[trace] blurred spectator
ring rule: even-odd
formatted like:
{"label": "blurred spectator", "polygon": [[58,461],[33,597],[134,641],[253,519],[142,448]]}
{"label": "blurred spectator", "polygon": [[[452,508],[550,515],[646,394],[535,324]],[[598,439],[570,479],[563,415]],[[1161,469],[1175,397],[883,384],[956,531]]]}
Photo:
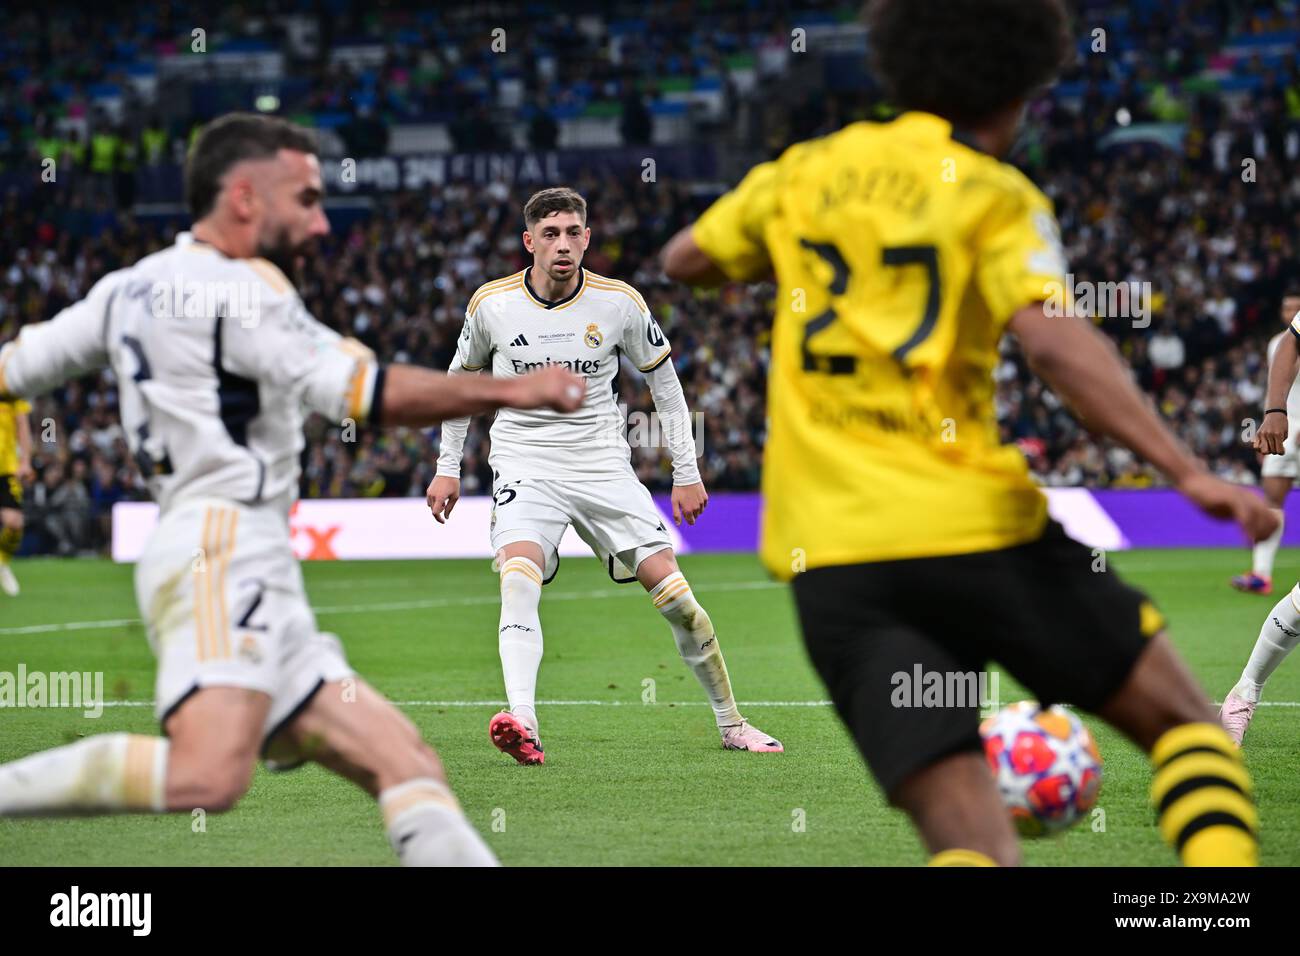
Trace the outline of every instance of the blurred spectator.
{"label": "blurred spectator", "polygon": [[558,142],[559,134],[559,127],[549,110],[544,104],[538,102],[529,126],[528,140],[531,148],[537,150],[551,150],[555,148]]}
{"label": "blurred spectator", "polygon": [[[1053,95],[1030,108],[1022,149],[1013,156],[1055,203],[1067,261],[1077,282],[1119,284],[1125,292],[1096,316],[1164,417],[1217,475],[1254,482],[1256,456],[1241,440],[1240,421],[1260,414],[1265,353],[1283,293],[1300,289],[1300,182],[1291,175],[1300,134],[1300,76],[1293,59],[1222,53],[1236,32],[1297,31],[1298,11],[1261,2],[1256,12],[1209,0],[1124,6],[1079,0],[1079,6],[1126,45],[1124,56],[1082,56]],[[485,53],[479,19],[445,20],[437,10],[403,24],[409,43],[391,43],[393,13],[381,9],[355,27],[381,38],[383,62],[365,69],[330,63],[302,67],[312,80],[284,93],[282,110],[350,115],[340,133],[357,156],[386,149],[389,123],[435,114],[447,123],[457,151],[509,149],[506,128],[523,100],[536,103],[527,135],[533,149],[553,149],[560,133],[555,118],[597,103],[607,116],[621,106],[620,133],[627,144],[647,144],[655,131],[651,104],[640,90],[679,89],[722,72],[720,54],[789,46],[783,6],[725,2],[692,11],[690,27],[667,15],[614,37],[609,20],[594,15],[582,32],[548,20],[544,8],[520,5],[506,56]],[[4,164],[51,156],[103,179],[103,189],[0,192],[0,343],[83,296],[99,277],[171,242],[173,229],[131,215],[126,170],[174,160],[199,118],[169,126],[158,105],[123,98],[121,116],[104,115],[88,92],[108,80],[108,64],[73,57],[70,34],[56,29],[50,57],[38,50],[43,29],[35,18],[18,13],[3,29],[16,69],[0,73]],[[368,215],[326,239],[299,276],[304,303],[321,321],[374,347],[382,359],[448,367],[468,299],[478,285],[525,267],[519,210],[532,187],[448,182],[434,190],[377,196]],[[580,176],[572,184],[588,197],[592,238],[585,265],[638,287],[673,343],[673,359],[692,409],[702,417],[700,472],[712,491],[757,489],[765,440],[772,285],[758,284],[697,293],[664,281],[654,257],[671,234],[700,211],[707,185],[683,181],[646,184],[611,174]],[[38,401],[33,414],[38,478],[30,494],[31,548],[67,555],[106,546],[112,504],[146,494],[118,420],[116,382],[107,371],[87,376]],[[1090,435],[1028,369],[1009,339],[993,375],[1001,438],[1018,446],[1045,485],[1144,487],[1163,479],[1126,451]],[[438,430],[346,431],[313,418],[307,425],[300,492],[305,496],[422,496],[436,457]],[[890,110],[875,93],[791,86],[789,97],[770,95],[787,81],[779,72],[750,95],[755,138],[778,152],[795,134],[817,135],[856,117],[884,118]],[[1187,116],[1181,152],[1148,144],[1105,145],[1123,107],[1131,122]],[[462,491],[482,495],[491,489],[489,420],[477,419],[466,442]],[[671,486],[671,466],[662,448],[634,448],[632,467],[656,491]],[[155,13],[118,13],[141,58],[176,41],[150,32]],[[630,413],[653,409],[640,374],[625,363],[618,394]],[[1211,80],[1219,75],[1254,85],[1245,97],[1221,96]],[[1146,289],[1152,323],[1133,322],[1133,288]],[[507,107],[497,95],[520,69],[524,88]],[[219,17],[228,36],[239,37],[245,25],[233,8]],[[799,9],[846,12],[849,8],[813,0]],[[1251,182],[1240,175],[1245,158],[1259,159]],[[547,44],[565,44],[559,68]]]}
{"label": "blurred spectator", "polygon": [[653,119],[641,95],[634,87],[630,87],[622,100],[622,113],[620,121],[620,133],[623,144],[628,146],[650,144],[653,128]]}
{"label": "blurred spectator", "polygon": [[1148,350],[1149,360],[1155,368],[1165,370],[1181,368],[1184,363],[1186,356],[1184,344],[1177,334],[1172,321],[1166,319],[1161,325],[1160,331],[1152,337]]}

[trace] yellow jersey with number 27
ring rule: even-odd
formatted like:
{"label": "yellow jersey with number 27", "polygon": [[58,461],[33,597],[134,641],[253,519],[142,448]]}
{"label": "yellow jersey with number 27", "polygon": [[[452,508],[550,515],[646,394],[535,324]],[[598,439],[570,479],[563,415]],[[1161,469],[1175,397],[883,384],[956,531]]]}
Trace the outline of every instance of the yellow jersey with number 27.
{"label": "yellow jersey with number 27", "polygon": [[764,463],[762,557],[769,571],[786,580],[805,568],[995,550],[1035,539],[1046,525],[1046,502],[1018,449],[1000,443],[994,407],[994,372],[1003,328],[1017,309],[1067,292],[1059,232],[1049,201],[1023,174],[956,136],[950,123],[929,113],[911,112],[885,123],[859,122],[823,138],[794,145],[777,160],[755,167],[734,190],[719,198],[692,228],[696,244],[733,280],[755,280],[774,272],[778,283],[768,397],[770,423]]}

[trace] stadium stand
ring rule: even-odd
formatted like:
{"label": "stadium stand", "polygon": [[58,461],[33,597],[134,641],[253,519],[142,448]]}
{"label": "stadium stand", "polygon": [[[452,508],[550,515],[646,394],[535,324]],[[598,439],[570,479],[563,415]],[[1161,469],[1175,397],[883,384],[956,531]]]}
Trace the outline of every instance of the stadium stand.
{"label": "stadium stand", "polygon": [[[473,14],[377,12],[349,3],[288,4],[276,14],[200,16],[180,2],[157,9],[109,3],[88,14],[59,4],[6,19],[0,38],[0,343],[80,297],[100,275],[166,244],[182,225],[178,163],[198,121],[229,109],[271,108],[321,130],[327,156],[360,160],[368,180],[330,205],[335,231],[299,278],[303,298],[313,313],[388,357],[446,368],[469,296],[479,284],[527,264],[518,238],[523,200],[555,168],[588,197],[594,238],[586,266],[637,286],[670,336],[687,399],[704,420],[702,474],[711,491],[755,489],[764,439],[765,346],[772,285],[736,286],[702,297],[664,281],[654,255],[746,163],[847,121],[891,115],[863,68],[861,31],[851,4],[722,3],[701,14],[689,4],[586,6],[559,20],[525,3]],[[1098,316],[1162,412],[1216,472],[1235,481],[1254,482],[1258,465],[1241,431],[1261,410],[1264,342],[1278,330],[1281,295],[1299,289],[1300,185],[1287,173],[1300,155],[1300,19],[1293,4],[1189,2],[1175,6],[1080,2],[1080,64],[1036,105],[1016,161],[1055,201],[1068,260],[1077,282],[1113,284],[1125,316]],[[105,547],[113,502],[145,496],[118,423],[112,374],[103,372],[37,402],[32,419],[38,446],[25,552],[75,554]],[[1125,451],[1091,439],[1008,346],[996,375],[1003,437],[1018,443],[1045,485],[1145,486],[1159,479]],[[433,469],[437,431],[361,432],[354,443],[317,421],[309,430],[301,492],[310,497],[422,496]],[[587,156],[682,156],[652,181],[609,164],[577,167],[573,147]],[[486,421],[479,421],[466,444],[466,494],[488,491]],[[637,449],[637,473],[656,490],[671,482],[667,458],[653,449]],[[619,390],[632,412],[653,408],[637,373],[626,367]],[[88,29],[105,38],[99,61],[59,54]],[[58,163],[58,200],[40,172],[47,157]],[[791,49],[795,28],[807,31],[806,55]],[[497,23],[506,24],[504,52],[491,50]],[[1102,56],[1093,48],[1111,36],[1128,38]],[[541,178],[520,172],[530,156],[541,162]],[[200,53],[190,27],[208,18]],[[486,153],[507,165],[474,165]],[[413,185],[409,172],[437,169]]]}

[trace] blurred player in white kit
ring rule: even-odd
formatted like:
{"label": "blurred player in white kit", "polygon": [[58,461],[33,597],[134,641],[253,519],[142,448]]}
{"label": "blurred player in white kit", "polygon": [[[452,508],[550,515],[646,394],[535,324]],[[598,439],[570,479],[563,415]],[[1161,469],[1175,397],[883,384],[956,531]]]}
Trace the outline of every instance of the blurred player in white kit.
{"label": "blurred player in white kit", "polygon": [[[1295,388],[1300,340],[1300,296],[1286,296],[1283,301],[1283,318],[1290,326],[1271,341],[1268,350],[1269,366],[1264,415],[1253,444],[1263,455],[1261,470],[1263,491],[1280,519],[1277,531],[1255,546],[1255,565],[1251,574],[1232,579],[1234,587],[1255,593],[1271,594],[1272,562],[1282,536],[1282,506],[1300,470],[1300,392]],[[1266,618],[1239,681],[1226,696],[1220,711],[1220,723],[1240,747],[1268,679],[1300,641],[1300,582],[1275,605]],[[1268,546],[1263,558],[1259,551]]]}
{"label": "blurred player in white kit", "polygon": [[[1231,578],[1232,587],[1243,592],[1267,595],[1272,593],[1273,564],[1283,535],[1284,523],[1283,509],[1286,497],[1300,475],[1300,390],[1292,388],[1284,404],[1288,433],[1281,455],[1264,454],[1260,463],[1261,486],[1267,500],[1279,518],[1278,528],[1273,534],[1253,546],[1251,571]],[[1271,367],[1281,341],[1292,336],[1289,327],[1293,319],[1300,311],[1300,294],[1283,298],[1281,316],[1285,329],[1270,340],[1267,349],[1267,363]]]}
{"label": "blurred player in white kit", "polygon": [[0,816],[227,810],[245,793],[260,755],[273,770],[313,760],[358,784],[378,799],[393,849],[407,865],[495,865],[495,858],[460,810],[437,756],[408,719],[350,670],[337,637],[318,631],[289,538],[288,514],[297,492],[304,408],[336,421],[417,426],[509,406],[573,411],[584,397],[582,379],[560,369],[512,379],[452,377],[410,366],[380,364],[370,349],[325,327],[309,314],[285,273],[310,241],[327,233],[321,173],[311,133],[276,117],[232,113],[205,126],[186,163],[186,198],[195,224],[170,247],[101,279],[85,298],[47,322],[28,326],[0,354],[0,400],[41,394],[85,373],[111,365],[119,387],[122,424],[160,510],[160,520],[136,568],[137,600],[158,665],[155,706],[166,737],[105,733],[0,766]]}

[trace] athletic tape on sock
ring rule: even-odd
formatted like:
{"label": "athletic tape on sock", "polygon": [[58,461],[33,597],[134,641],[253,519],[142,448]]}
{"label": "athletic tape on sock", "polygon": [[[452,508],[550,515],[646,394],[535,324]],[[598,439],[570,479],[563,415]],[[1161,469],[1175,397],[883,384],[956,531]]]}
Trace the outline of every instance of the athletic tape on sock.
{"label": "athletic tape on sock", "polygon": [[460,805],[446,784],[433,778],[418,778],[388,788],[379,794],[379,804],[384,817],[386,826],[391,829],[404,814],[428,804],[432,804],[460,812]]}

